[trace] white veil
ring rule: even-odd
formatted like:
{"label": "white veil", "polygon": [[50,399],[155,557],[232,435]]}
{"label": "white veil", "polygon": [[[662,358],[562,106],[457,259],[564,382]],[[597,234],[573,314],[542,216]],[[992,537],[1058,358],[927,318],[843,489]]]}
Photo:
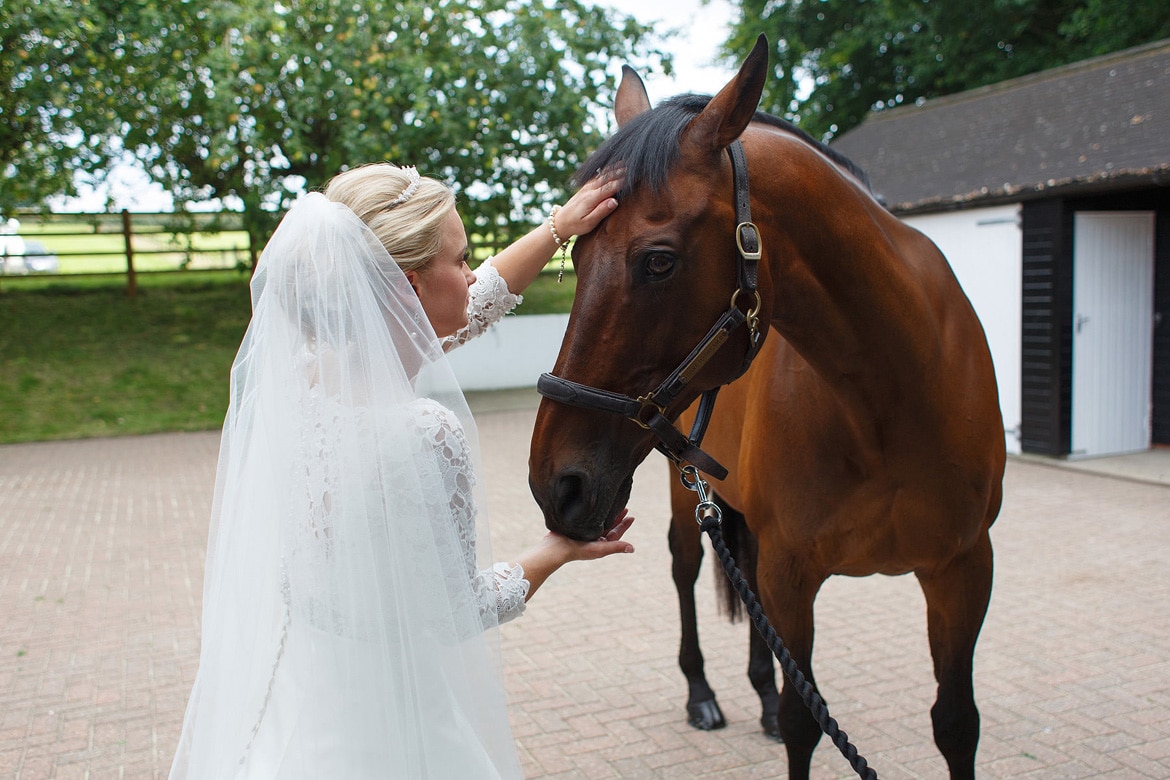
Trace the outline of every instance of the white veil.
{"label": "white veil", "polygon": [[252,283],[253,317],[231,371],[231,400],[224,426],[207,554],[200,663],[172,770],[171,778],[519,777],[521,773],[507,720],[494,611],[486,609],[473,570],[491,567],[486,527],[477,528],[473,479],[479,449],[473,420],[415,293],[377,238],[347,207],[313,193],[299,200],[281,222],[263,253]]}

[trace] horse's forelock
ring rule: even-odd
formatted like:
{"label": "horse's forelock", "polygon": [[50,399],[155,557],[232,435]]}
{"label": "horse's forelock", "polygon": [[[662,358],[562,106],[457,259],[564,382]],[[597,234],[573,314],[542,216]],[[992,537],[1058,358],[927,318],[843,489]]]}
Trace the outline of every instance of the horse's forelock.
{"label": "horse's forelock", "polygon": [[618,193],[619,200],[638,187],[645,186],[655,194],[665,187],[669,173],[679,156],[679,139],[688,122],[710,101],[710,95],[680,95],[665,101],[657,107],[633,118],[602,144],[582,165],[573,176],[573,184],[579,187],[602,170],[620,165],[625,168],[625,181],[622,191]]}

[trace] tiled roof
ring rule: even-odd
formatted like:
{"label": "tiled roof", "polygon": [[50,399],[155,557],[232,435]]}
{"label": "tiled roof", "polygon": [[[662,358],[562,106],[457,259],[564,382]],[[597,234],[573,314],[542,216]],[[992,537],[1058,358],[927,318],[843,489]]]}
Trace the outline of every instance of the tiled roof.
{"label": "tiled roof", "polygon": [[1169,39],[911,106],[874,112],[860,125],[834,140],[831,145],[867,170],[874,190],[895,211],[920,211],[952,208],[972,203],[1020,200],[1066,188],[1102,190],[1139,184],[1170,185],[1170,43]]}

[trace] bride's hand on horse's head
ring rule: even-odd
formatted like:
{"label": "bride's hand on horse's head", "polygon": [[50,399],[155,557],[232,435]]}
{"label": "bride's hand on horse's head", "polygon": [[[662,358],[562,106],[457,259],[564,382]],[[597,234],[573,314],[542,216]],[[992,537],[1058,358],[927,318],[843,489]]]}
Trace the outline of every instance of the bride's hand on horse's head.
{"label": "bride's hand on horse's head", "polygon": [[572,196],[556,214],[556,227],[560,236],[565,239],[573,235],[583,235],[592,231],[601,221],[618,207],[616,196],[624,184],[624,170],[603,172],[591,179]]}

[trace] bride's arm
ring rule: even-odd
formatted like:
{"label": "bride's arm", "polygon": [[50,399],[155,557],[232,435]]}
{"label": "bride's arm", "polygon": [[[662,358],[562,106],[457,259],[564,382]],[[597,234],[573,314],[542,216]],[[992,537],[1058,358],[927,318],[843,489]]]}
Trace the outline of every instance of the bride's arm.
{"label": "bride's arm", "polygon": [[540,544],[524,553],[514,563],[496,563],[491,570],[479,573],[480,591],[490,599],[493,592],[496,612],[500,625],[524,614],[526,603],[540,586],[559,568],[570,561],[598,559],[612,554],[633,552],[633,545],[620,539],[634,520],[623,510],[611,531],[604,538],[591,542],[578,542],[558,534],[548,532]]}
{"label": "bride's arm", "polygon": [[589,542],[579,542],[555,533],[547,533],[542,541],[510,563],[497,563],[492,568],[480,571],[477,566],[475,522],[476,510],[473,490],[475,475],[472,469],[466,437],[455,416],[448,410],[433,402],[426,405],[420,421],[429,419],[431,424],[423,425],[427,437],[435,446],[436,455],[445,460],[446,481],[456,531],[474,596],[485,625],[508,622],[522,614],[526,603],[540,586],[557,570],[570,561],[598,559],[612,554],[633,552],[633,545],[621,539],[634,520],[623,508],[611,530],[602,538]]}
{"label": "bride's arm", "polygon": [[476,280],[469,289],[468,310],[468,324],[453,334],[442,339],[442,348],[446,352],[480,335],[523,301],[522,296],[511,293],[506,282],[495,266],[495,258],[489,258],[475,270]]}
{"label": "bride's arm", "polygon": [[633,553],[634,545],[621,539],[634,520],[624,508],[612,529],[600,539],[589,542],[580,542],[552,532],[547,533],[540,543],[523,554],[516,561],[522,568],[529,585],[526,596],[527,601],[548,578],[564,564],[578,560],[593,560],[619,553]]}

